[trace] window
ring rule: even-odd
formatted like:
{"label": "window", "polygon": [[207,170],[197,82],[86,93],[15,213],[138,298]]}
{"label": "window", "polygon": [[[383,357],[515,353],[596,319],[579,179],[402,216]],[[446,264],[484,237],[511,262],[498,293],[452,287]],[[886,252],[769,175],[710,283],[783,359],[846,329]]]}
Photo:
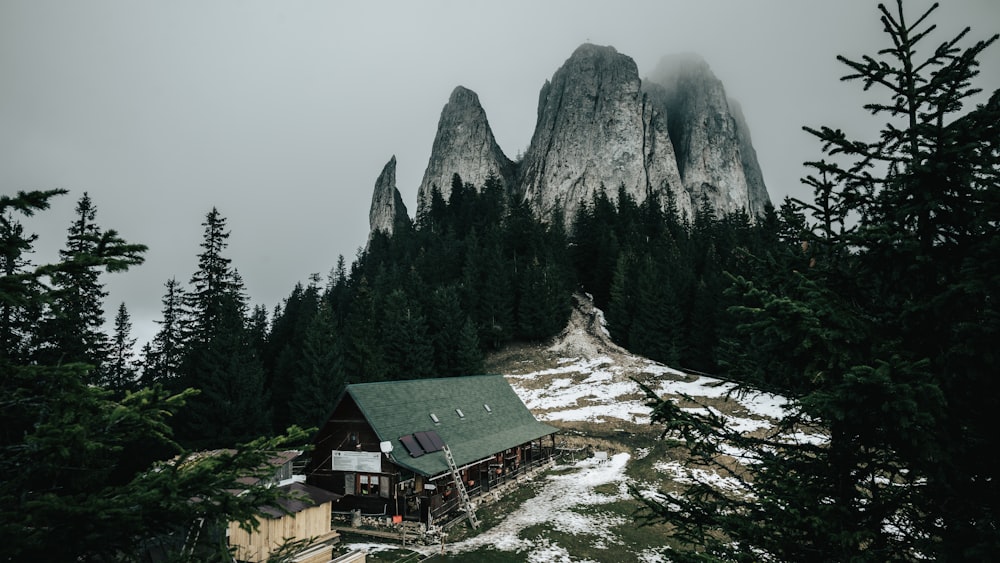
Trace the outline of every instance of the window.
{"label": "window", "polygon": [[380,475],[358,474],[357,492],[361,495],[374,495],[376,496],[380,494]]}

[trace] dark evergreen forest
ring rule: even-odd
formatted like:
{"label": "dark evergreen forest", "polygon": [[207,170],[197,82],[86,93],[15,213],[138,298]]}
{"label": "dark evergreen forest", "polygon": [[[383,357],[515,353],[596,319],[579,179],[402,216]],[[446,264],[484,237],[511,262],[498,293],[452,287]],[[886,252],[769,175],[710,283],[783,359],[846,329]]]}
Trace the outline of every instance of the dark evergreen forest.
{"label": "dark evergreen forest", "polygon": [[159,383],[176,392],[191,386],[202,391],[178,417],[178,434],[189,447],[220,447],[295,424],[308,427],[320,424],[347,383],[480,374],[484,354],[511,342],[542,341],[557,335],[567,324],[573,291],[586,291],[608,312],[609,331],[620,344],[656,360],[705,371],[718,371],[721,335],[732,333],[723,293],[729,273],[752,274],[747,256],[776,243],[780,221],[773,211],[759,221],[739,212],[718,218],[706,202],[694,218],[680,217],[672,203],[651,198],[639,205],[624,193],[601,193],[572,219],[568,235],[563,216],[539,218],[494,177],[475,187],[454,175],[448,200],[436,188],[414,223],[399,221],[392,234],[375,232],[349,268],[342,256],[324,283],[317,274],[294,289],[273,311],[249,307],[238,272],[225,255],[227,232],[224,217],[214,208],[206,217],[198,269],[186,287],[173,279],[166,282],[160,332],[143,351],[137,365],[138,383]]}

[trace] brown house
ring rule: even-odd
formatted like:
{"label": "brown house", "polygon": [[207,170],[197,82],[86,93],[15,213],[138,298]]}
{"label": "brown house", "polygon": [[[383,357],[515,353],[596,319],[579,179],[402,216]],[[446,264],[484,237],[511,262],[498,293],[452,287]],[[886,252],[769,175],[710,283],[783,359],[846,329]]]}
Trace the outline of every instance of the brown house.
{"label": "brown house", "polygon": [[[343,496],[333,504],[333,512],[361,511],[364,515],[375,515],[431,523],[458,507],[460,492],[455,489],[453,475],[457,473],[470,498],[551,458],[557,429],[537,421],[502,376],[474,376],[348,385],[326,423],[318,433],[306,472],[308,483]],[[450,452],[455,466],[454,474],[445,453]]]}

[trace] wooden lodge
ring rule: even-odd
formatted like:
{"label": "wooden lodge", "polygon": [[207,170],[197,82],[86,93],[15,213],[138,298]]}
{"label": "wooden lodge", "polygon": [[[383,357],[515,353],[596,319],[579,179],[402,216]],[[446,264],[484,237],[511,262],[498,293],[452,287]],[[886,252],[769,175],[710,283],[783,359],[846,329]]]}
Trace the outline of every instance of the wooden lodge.
{"label": "wooden lodge", "polygon": [[[554,427],[538,422],[502,376],[471,376],[347,385],[325,425],[318,432],[306,471],[307,483],[341,496],[333,504],[334,513],[360,513],[367,516],[383,516],[394,521],[418,521],[429,525],[460,506],[453,476],[457,473],[469,496],[473,498],[551,458],[555,449]],[[454,463],[449,465],[448,451]]]}

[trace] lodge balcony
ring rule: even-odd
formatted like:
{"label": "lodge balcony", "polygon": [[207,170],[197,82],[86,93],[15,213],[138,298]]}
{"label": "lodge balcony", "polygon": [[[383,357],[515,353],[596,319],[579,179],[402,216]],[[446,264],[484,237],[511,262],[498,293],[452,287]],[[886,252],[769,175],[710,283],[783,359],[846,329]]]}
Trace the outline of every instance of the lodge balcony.
{"label": "lodge balcony", "polygon": [[[398,494],[388,497],[361,494],[344,496],[334,505],[333,516],[335,526],[353,520],[355,526],[358,516],[391,522],[409,521],[413,522],[454,524],[462,520],[464,516],[451,473],[445,473],[428,480],[429,486],[419,494]],[[559,452],[555,447],[540,446],[536,443],[533,447],[526,447],[519,451],[507,452],[461,469],[461,474],[473,505],[478,506],[490,503],[509,492],[526,479],[552,463]]]}

